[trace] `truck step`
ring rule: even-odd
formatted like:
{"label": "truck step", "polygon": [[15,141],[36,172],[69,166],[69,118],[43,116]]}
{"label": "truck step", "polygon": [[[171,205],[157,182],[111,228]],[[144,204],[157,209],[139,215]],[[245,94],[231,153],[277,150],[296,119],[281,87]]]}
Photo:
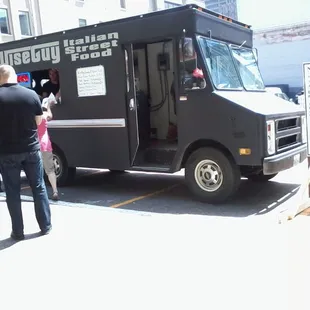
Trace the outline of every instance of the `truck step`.
{"label": "truck step", "polygon": [[144,154],[144,161],[148,163],[164,165],[168,166],[171,165],[172,162],[174,158],[176,152],[175,150],[163,149],[147,149]]}
{"label": "truck step", "polygon": [[142,166],[134,166],[129,170],[137,171],[154,172],[160,172],[169,173],[170,171],[170,166],[165,166],[153,164],[146,164]]}

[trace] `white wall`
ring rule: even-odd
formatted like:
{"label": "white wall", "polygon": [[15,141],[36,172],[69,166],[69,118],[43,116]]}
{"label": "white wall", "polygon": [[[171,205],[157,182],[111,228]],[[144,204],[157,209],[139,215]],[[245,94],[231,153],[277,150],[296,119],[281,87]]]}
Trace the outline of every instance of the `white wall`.
{"label": "white wall", "polygon": [[[164,0],[126,0],[126,8],[122,9],[120,5],[120,0],[87,0],[83,1],[79,0],[0,0],[0,7],[8,9],[8,15],[10,27],[12,31],[11,35],[4,34],[0,34],[0,42],[7,42],[23,38],[20,33],[20,29],[18,13],[19,10],[28,11],[30,19],[30,24],[33,36],[55,32],[73,28],[79,27],[79,19],[85,19],[88,25],[89,25],[135,15],[144,14],[152,11],[156,8],[159,10],[165,9]],[[188,3],[196,3],[204,7],[204,0],[168,0],[177,4]]]}
{"label": "white wall", "polygon": [[292,87],[302,87],[303,82],[302,63],[310,61],[310,40],[303,40],[305,41],[285,42],[276,44],[264,45],[257,44],[255,45],[258,49],[259,53],[259,66],[264,79],[265,84],[288,84]]}
{"label": "white wall", "polygon": [[302,63],[310,61],[310,23],[287,27],[283,27],[271,30],[269,29],[263,30],[255,33],[254,40],[254,46],[259,50],[259,64],[264,80],[265,84],[287,84],[292,88],[299,88],[303,86],[303,82]]}
{"label": "white wall", "polygon": [[86,19],[88,25],[95,24],[99,22],[103,22],[140,14],[145,13],[150,11],[150,5],[149,0],[126,0],[126,9],[121,9],[119,0],[108,1],[104,0],[88,0],[83,3],[73,0],[55,0],[51,1],[43,0],[38,0],[40,8],[42,23],[42,29],[43,33],[48,33],[74,28],[79,26],[78,18]]}

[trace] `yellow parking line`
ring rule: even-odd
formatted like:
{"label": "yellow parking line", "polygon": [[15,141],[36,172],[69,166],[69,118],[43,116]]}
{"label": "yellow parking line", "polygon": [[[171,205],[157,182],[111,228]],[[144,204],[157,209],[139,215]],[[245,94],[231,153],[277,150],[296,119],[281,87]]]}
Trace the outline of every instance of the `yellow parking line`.
{"label": "yellow parking line", "polygon": [[157,195],[161,193],[166,192],[178,186],[179,186],[179,184],[175,184],[171,186],[145,195],[136,197],[122,202],[117,204],[112,205],[109,207],[116,208],[129,204],[130,204],[137,201],[147,198]]}

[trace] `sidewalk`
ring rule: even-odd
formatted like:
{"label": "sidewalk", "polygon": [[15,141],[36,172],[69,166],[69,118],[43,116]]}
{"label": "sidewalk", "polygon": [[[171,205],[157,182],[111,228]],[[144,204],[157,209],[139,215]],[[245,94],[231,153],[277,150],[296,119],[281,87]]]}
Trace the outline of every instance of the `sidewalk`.
{"label": "sidewalk", "polygon": [[15,244],[8,238],[10,234],[10,222],[4,198],[0,196],[0,278],[1,306],[4,310],[19,309],[31,310],[44,309],[62,310],[69,309],[136,309],[174,309],[210,309],[214,310],[231,309],[296,309],[301,310],[310,308],[302,304],[309,283],[303,283],[308,276],[309,248],[309,217],[298,218],[288,225],[279,225],[248,218],[238,219],[197,216],[183,216],[163,214],[141,214],[104,208],[100,209],[75,208],[58,205],[52,205],[53,230],[50,235],[42,237],[37,234],[39,230],[35,220],[32,203],[23,202],[25,230],[27,240]]}

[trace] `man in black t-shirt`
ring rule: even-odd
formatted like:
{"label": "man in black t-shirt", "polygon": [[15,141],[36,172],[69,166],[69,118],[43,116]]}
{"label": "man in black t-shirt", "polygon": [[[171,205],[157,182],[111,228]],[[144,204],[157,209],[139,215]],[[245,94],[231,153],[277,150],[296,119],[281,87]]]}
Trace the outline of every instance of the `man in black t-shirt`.
{"label": "man in black t-shirt", "polygon": [[43,167],[37,131],[37,125],[41,124],[43,114],[39,97],[34,91],[18,85],[15,71],[12,66],[2,65],[0,69],[0,168],[6,193],[6,199],[12,223],[12,232],[11,237],[16,240],[20,240],[24,239],[24,229],[20,195],[20,176],[21,170],[24,170],[32,190],[35,207],[35,214],[42,234],[48,234],[51,229],[51,218],[49,202],[43,176]]}

